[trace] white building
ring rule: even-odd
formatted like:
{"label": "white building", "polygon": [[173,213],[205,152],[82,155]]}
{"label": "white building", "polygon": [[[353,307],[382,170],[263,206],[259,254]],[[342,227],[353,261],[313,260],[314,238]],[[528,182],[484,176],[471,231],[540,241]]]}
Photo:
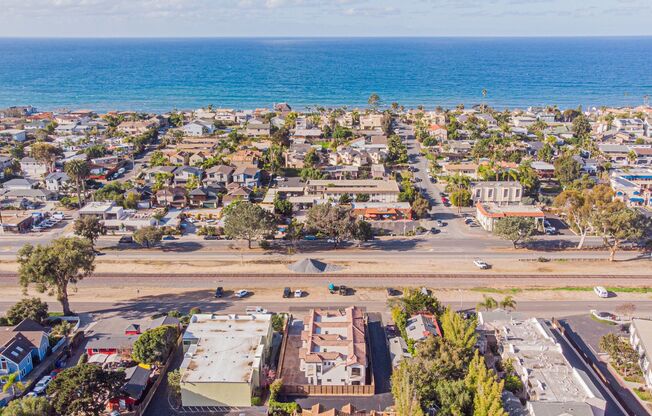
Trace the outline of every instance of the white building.
{"label": "white building", "polygon": [[647,387],[652,387],[652,320],[633,318],[630,327],[630,342],[632,346],[639,354],[639,363],[643,373]]}
{"label": "white building", "polygon": [[27,139],[26,131],[19,129],[7,129],[5,130],[0,130],[0,138],[8,141],[12,141],[23,142]]}
{"label": "white building", "polygon": [[520,319],[507,313],[481,312],[479,318],[480,328],[486,333],[494,333],[502,361],[511,359],[516,373],[523,383],[528,402],[526,406],[531,416],[567,415],[572,416],[605,416],[606,401],[594,384],[585,372],[572,366],[566,357],[565,352],[543,320],[534,318]]}
{"label": "white building", "polygon": [[522,201],[523,187],[518,181],[483,181],[481,182],[475,182],[471,184],[471,197],[474,204],[481,203],[494,203],[500,205],[518,204]]}
{"label": "white building", "polygon": [[535,223],[538,228],[542,228],[545,217],[545,215],[541,209],[535,206],[523,205],[519,205],[499,206],[495,204],[488,204],[476,203],[476,217],[480,225],[487,231],[493,231],[496,221],[508,217],[512,217],[531,218]]}
{"label": "white building", "polygon": [[366,375],[368,363],[366,347],[366,332],[365,319],[361,310],[356,307],[350,307],[342,310],[329,310],[315,309],[310,312],[301,335],[302,345],[299,353],[300,359],[300,369],[307,379],[309,384],[318,385],[364,385],[366,381]]}
{"label": "white building", "polygon": [[336,202],[343,195],[355,196],[361,194],[369,196],[369,202],[386,202],[391,203],[398,202],[398,196],[400,192],[399,186],[395,180],[310,180],[306,183],[305,190],[305,195],[319,198],[325,200],[332,199]]}
{"label": "white building", "polygon": [[224,315],[202,314],[194,314],[183,336],[184,359],[181,365],[181,398],[183,406],[218,406],[247,407],[251,406],[251,398],[254,391],[261,384],[263,366],[271,345],[272,333],[271,314]]}

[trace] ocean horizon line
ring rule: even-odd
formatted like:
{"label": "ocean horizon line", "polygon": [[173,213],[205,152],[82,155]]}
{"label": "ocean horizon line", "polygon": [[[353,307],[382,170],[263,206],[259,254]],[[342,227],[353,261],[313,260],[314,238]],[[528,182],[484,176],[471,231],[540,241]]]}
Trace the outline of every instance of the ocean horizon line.
{"label": "ocean horizon line", "polygon": [[213,39],[236,40],[266,40],[270,39],[327,40],[362,40],[369,39],[386,40],[397,39],[401,40],[418,39],[467,39],[471,40],[494,39],[539,39],[543,40],[550,39],[652,39],[652,34],[628,34],[612,35],[594,34],[572,35],[547,35],[542,35],[419,35],[360,35],[356,36],[338,35],[311,36],[293,35],[276,35],[242,36],[216,35],[212,36],[4,36],[0,35],[0,40],[11,40],[15,39],[22,40],[103,40],[209,40]]}

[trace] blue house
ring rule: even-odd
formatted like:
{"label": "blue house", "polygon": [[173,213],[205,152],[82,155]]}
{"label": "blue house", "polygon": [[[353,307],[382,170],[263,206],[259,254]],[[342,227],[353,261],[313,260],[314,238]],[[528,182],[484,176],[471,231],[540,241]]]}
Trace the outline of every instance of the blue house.
{"label": "blue house", "polygon": [[49,340],[45,328],[33,320],[27,319],[13,327],[0,328],[0,375],[4,375],[18,372],[20,381],[33,370],[34,366],[40,362],[47,356],[49,345]]}

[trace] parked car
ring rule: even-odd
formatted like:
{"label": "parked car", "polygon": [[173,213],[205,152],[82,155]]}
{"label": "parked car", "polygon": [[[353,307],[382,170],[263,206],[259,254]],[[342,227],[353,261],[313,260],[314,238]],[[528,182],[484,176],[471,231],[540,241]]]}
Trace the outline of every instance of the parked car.
{"label": "parked car", "polygon": [[177,240],[177,238],[175,236],[171,235],[167,235],[162,238],[162,239],[168,241],[173,240]]}
{"label": "parked car", "polygon": [[557,228],[549,226],[551,227],[546,226],[544,230],[546,235],[554,235],[558,234]]}
{"label": "parked car", "polygon": [[433,234],[437,234],[441,231],[440,230],[434,227],[433,226],[430,230],[431,233]]}
{"label": "parked car", "polygon": [[398,295],[398,291],[396,289],[389,287],[387,289],[386,287],[387,296],[390,297],[396,296]]}
{"label": "parked car", "polygon": [[313,235],[306,235],[305,237],[304,235],[304,240],[312,241],[317,240],[317,237]]}
{"label": "parked car", "polygon": [[594,286],[594,292],[601,298],[608,298],[609,294],[609,293],[604,287],[600,286],[596,286],[595,288]]}
{"label": "parked car", "polygon": [[133,237],[130,235],[124,235],[120,237],[119,242],[120,244],[124,244],[133,243]]}
{"label": "parked car", "polygon": [[219,236],[213,235],[207,235],[202,238],[205,240],[219,240]]}
{"label": "parked car", "polygon": [[34,388],[33,391],[36,395],[39,395],[44,394],[49,384],[52,380],[53,379],[52,377],[48,375],[40,379]]}
{"label": "parked car", "polygon": [[263,308],[260,306],[249,306],[245,309],[246,313],[267,313],[267,310]]}
{"label": "parked car", "polygon": [[221,287],[217,287],[215,291],[215,297],[218,298],[222,298],[224,293],[223,287],[219,286]]}
{"label": "parked car", "polygon": [[303,291],[300,289],[296,289],[294,292],[294,296],[295,298],[299,298],[303,297]]}
{"label": "parked car", "polygon": [[347,296],[349,292],[348,287],[344,285],[340,285],[339,290],[339,295],[346,296]]}
{"label": "parked car", "polygon": [[478,259],[477,259],[473,262],[476,267],[477,267],[484,270],[484,269],[488,269],[490,268],[489,264],[482,260]]}
{"label": "parked car", "polygon": [[235,296],[238,298],[243,298],[249,295],[249,293],[247,290],[243,289],[242,289],[235,292]]}
{"label": "parked car", "polygon": [[288,298],[290,297],[292,292],[290,287],[285,287],[283,291],[283,298]]}

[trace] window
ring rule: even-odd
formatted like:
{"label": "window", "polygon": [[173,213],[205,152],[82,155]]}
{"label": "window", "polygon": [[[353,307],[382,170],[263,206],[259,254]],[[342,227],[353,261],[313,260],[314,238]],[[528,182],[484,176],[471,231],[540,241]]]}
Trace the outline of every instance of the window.
{"label": "window", "polygon": [[332,382],[332,380],[330,379],[326,379],[326,382]]}
{"label": "window", "polygon": [[489,189],[487,194],[489,199],[493,198],[493,189]]}
{"label": "window", "polygon": [[361,374],[360,368],[355,367],[351,369],[351,372],[352,376],[360,376]]}
{"label": "window", "polygon": [[516,189],[515,193],[515,197],[518,198],[520,197],[521,191],[520,189]]}
{"label": "window", "polygon": [[93,354],[94,353],[98,353],[99,351],[99,350],[94,348],[94,349],[91,350]]}
{"label": "window", "polygon": [[507,198],[509,194],[509,189],[504,189],[503,192],[503,198]]}
{"label": "window", "polygon": [[6,359],[2,358],[4,359],[0,359],[0,369],[5,370],[9,369],[8,368]]}

